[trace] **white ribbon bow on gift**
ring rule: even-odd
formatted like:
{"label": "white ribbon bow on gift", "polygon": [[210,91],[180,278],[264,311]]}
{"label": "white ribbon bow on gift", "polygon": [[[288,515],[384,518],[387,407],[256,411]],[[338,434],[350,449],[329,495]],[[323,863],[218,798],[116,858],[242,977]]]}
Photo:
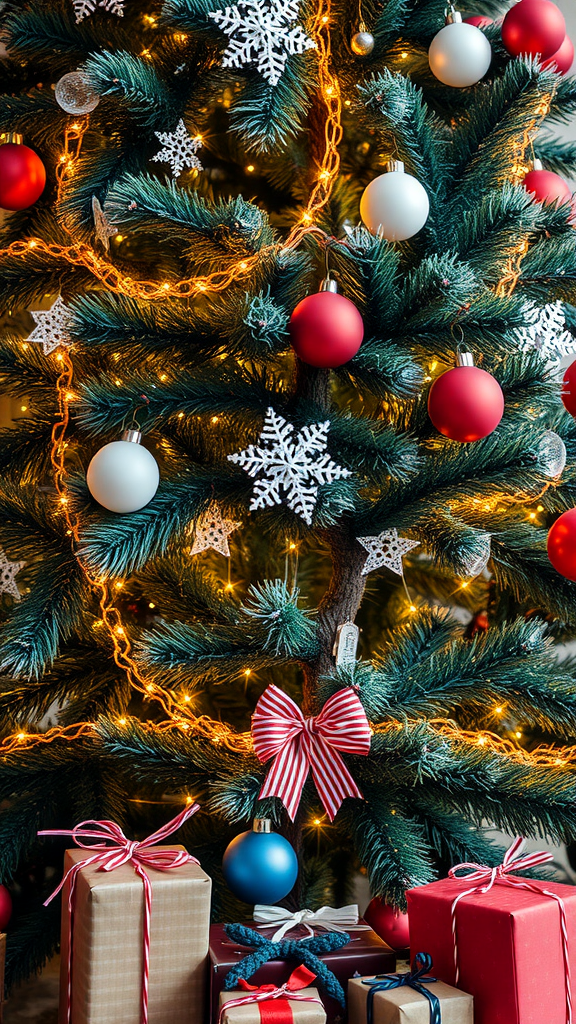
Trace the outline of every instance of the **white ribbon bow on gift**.
{"label": "white ribbon bow on gift", "polygon": [[340,908],[333,908],[325,906],[316,911],[305,909],[295,912],[291,912],[279,906],[255,905],[253,916],[255,921],[260,922],[259,928],[271,927],[276,925],[280,925],[270,940],[274,943],[280,942],[287,933],[299,925],[304,925],[306,933],[302,938],[314,937],[314,926],[330,932],[346,932],[350,930],[361,931],[370,930],[369,925],[358,925],[359,913],[357,905],[350,905]]}

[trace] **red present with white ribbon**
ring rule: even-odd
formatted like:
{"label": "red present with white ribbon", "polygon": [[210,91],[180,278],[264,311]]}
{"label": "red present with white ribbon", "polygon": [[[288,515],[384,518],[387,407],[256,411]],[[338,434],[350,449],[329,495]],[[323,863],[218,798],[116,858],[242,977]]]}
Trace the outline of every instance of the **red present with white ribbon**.
{"label": "red present with white ribbon", "polygon": [[278,987],[273,984],[257,986],[241,979],[239,990],[221,993],[218,1024],[326,1024],[326,1015],[318,990],[310,985],[316,975],[303,965],[294,970],[286,982]]}
{"label": "red present with white ribbon", "polygon": [[474,995],[474,1024],[576,1024],[575,958],[576,954],[576,887],[518,876],[517,872],[536,867],[552,860],[551,853],[537,851],[523,856],[524,840],[516,839],[501,864],[493,867],[468,862],[451,869],[449,878],[413,889],[407,892],[411,950],[425,949],[433,957],[435,977]]}
{"label": "red present with white ribbon", "polygon": [[271,685],[264,692],[257,703],[252,720],[252,734],[255,753],[262,763],[273,758],[273,762],[259,795],[260,799],[272,796],[280,797],[292,821],[299,805],[305,781],[310,771],[319,796],[328,818],[332,822],[345,797],[362,798],[362,794],[340,753],[367,755],[370,749],[371,731],[363,706],[353,688],[341,689],[328,699],[317,716],[306,718],[296,703],[278,687]]}

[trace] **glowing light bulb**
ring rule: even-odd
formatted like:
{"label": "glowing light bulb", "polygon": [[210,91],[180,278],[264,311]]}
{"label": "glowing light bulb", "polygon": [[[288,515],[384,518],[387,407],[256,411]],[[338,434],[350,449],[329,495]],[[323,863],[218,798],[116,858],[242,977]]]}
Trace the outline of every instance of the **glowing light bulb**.
{"label": "glowing light bulb", "polygon": [[150,610],[151,609],[154,609],[156,606],[154,602],[149,602],[148,606]]}
{"label": "glowing light bulb", "polygon": [[249,174],[250,173],[254,172],[255,169],[255,165],[251,164],[249,164],[248,166],[247,164],[246,170]]}
{"label": "glowing light bulb", "polygon": [[313,819],[313,824],[316,826],[320,826],[321,824],[321,819],[317,818]]}

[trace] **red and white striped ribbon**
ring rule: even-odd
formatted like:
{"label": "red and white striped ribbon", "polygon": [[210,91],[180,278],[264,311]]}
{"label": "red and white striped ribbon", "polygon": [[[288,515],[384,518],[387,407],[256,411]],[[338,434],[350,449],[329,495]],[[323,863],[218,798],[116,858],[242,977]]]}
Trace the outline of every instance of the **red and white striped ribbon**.
{"label": "red and white striped ribbon", "polygon": [[329,819],[333,820],[344,798],[349,796],[363,798],[339,751],[367,756],[370,749],[371,731],[364,709],[356,693],[350,688],[341,689],[328,699],[318,716],[306,718],[293,700],[278,687],[272,685],[267,688],[258,701],[252,720],[252,734],[255,752],[261,763],[275,758],[258,797],[277,796],[282,800],[292,821],[300,802],[304,784],[310,769],[321,801]]}
{"label": "red and white striped ribbon", "polygon": [[[570,959],[569,954],[566,910],[564,902],[558,894],[546,889],[542,889],[526,880],[512,876],[509,872],[526,870],[549,862],[554,859],[551,853],[544,851],[536,851],[522,856],[526,840],[521,837],[516,837],[500,865],[493,867],[467,862],[457,865],[449,870],[449,877],[460,881],[464,880],[478,884],[458,894],[452,904],[452,929],[456,975],[456,984],[458,984],[460,972],[459,967],[456,914],[458,903],[467,896],[475,894],[486,894],[495,884],[519,888],[552,898],[557,902],[559,909],[566,996],[566,1024],[573,1024]],[[470,873],[464,876],[456,874],[465,869],[472,869]]]}
{"label": "red and white striped ribbon", "polygon": [[[287,982],[278,987],[271,984],[258,987],[250,984],[243,979],[239,979],[239,985],[247,994],[229,1000],[221,1006],[217,1024],[221,1024],[224,1014],[231,1008],[242,1005],[266,1002],[273,1000],[293,1000],[311,1002],[323,1005],[320,997],[303,994],[298,990],[309,986],[317,976],[302,964],[291,975]],[[286,1013],[269,1014],[269,1020],[278,1021],[282,1018],[286,1019]],[[289,1003],[286,1007],[291,1018]],[[265,1018],[261,1017],[263,1024],[265,1024]]]}
{"label": "red and white striped ribbon", "polygon": [[[175,832],[200,808],[198,803],[188,806],[176,817],[142,842],[130,841],[115,822],[90,820],[82,822],[70,830],[47,830],[38,832],[38,836],[70,836],[79,848],[97,852],[91,856],[73,865],[66,873],[58,886],[43,905],[47,906],[69,882],[68,901],[67,1011],[66,1020],[70,1024],[72,999],[72,930],[75,888],[79,871],[90,865],[98,865],[98,870],[111,871],[127,863],[132,863],[136,872],[143,882],[145,900],[144,905],[142,991],[141,1024],[147,1024],[150,959],[150,939],[152,900],[152,886],[145,867],[166,871],[191,863],[200,863],[185,850],[149,849]],[[95,843],[85,843],[87,839],[102,840]],[[115,845],[108,846],[109,841]]]}

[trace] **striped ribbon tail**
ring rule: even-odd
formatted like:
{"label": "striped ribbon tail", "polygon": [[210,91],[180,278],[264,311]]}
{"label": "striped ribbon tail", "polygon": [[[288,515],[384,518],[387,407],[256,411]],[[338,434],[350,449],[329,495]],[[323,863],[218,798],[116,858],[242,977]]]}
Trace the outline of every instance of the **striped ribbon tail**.
{"label": "striped ribbon tail", "polygon": [[341,689],[327,700],[318,717],[305,718],[300,709],[286,693],[273,685],[268,687],[257,703],[252,720],[252,734],[255,752],[261,763],[274,759],[259,795],[261,799],[271,796],[279,796],[293,821],[299,805],[305,780],[311,770],[318,794],[329,820],[333,820],[345,797],[362,798],[362,794],[339,752],[367,755],[370,749],[371,731],[365,712],[356,693],[350,688]]}

